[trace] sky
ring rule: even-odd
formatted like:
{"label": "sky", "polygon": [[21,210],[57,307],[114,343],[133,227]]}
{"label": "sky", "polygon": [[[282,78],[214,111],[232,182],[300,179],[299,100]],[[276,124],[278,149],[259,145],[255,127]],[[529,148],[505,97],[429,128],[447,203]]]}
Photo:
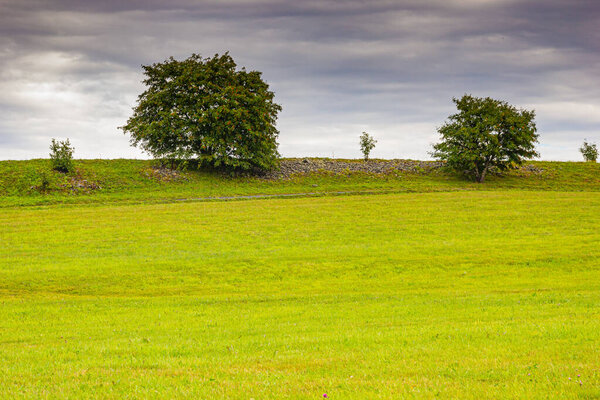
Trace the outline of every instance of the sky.
{"label": "sky", "polygon": [[364,130],[379,140],[370,157],[430,159],[431,145],[439,140],[436,130],[455,110],[452,98],[467,94],[504,100],[520,108],[535,110],[539,137],[538,149],[543,160],[582,160],[578,149],[584,140],[600,143],[600,0],[230,0],[0,0],[0,159],[48,158],[50,139],[71,139],[77,158],[147,158],[118,127],[124,125],[144,88],[141,65],[164,61],[171,56],[182,60],[195,53],[208,57],[228,51],[240,67],[260,71],[283,108],[278,120],[280,152],[285,157],[306,156],[360,158],[359,137]]}

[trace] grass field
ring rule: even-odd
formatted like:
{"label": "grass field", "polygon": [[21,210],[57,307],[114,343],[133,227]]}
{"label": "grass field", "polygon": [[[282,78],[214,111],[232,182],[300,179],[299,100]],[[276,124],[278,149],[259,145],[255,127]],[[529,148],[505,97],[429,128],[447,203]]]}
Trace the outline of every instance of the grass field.
{"label": "grass field", "polygon": [[[304,398],[359,399],[382,398],[600,398],[600,205],[596,174],[565,164],[565,169],[586,177],[557,192],[562,177],[547,178],[548,191],[531,190],[535,184],[512,187],[519,177],[488,185],[488,190],[459,191],[453,177],[414,177],[413,186],[429,180],[422,188],[438,188],[436,180],[449,182],[450,191],[440,192],[214,202],[127,204],[121,202],[29,207],[9,196],[0,212],[0,398]],[[387,182],[364,178],[367,186]],[[360,179],[350,178],[350,187]]]}
{"label": "grass field", "polygon": [[[75,160],[76,171],[67,175],[52,171],[49,160],[30,160],[26,161],[0,161],[0,207],[47,205],[52,204],[73,204],[158,203],[193,198],[266,194],[314,193],[325,194],[338,191],[353,192],[424,192],[490,190],[547,190],[570,191],[600,191],[600,163],[531,162],[530,165],[543,172],[514,171],[501,176],[489,176],[483,185],[468,181],[458,176],[441,172],[421,173],[403,173],[380,175],[358,173],[334,175],[325,172],[296,177],[286,180],[269,180],[245,177],[229,178],[206,171],[188,171],[181,173],[181,180],[165,182],[152,176],[151,161],[145,160]],[[99,190],[70,189],[72,179],[81,180],[98,185]],[[40,191],[41,178],[44,174],[48,179],[48,191]]]}

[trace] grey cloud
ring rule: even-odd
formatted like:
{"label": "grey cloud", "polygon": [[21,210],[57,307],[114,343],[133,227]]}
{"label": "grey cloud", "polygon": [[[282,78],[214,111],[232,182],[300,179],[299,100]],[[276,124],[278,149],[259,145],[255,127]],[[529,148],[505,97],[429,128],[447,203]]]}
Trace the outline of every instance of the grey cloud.
{"label": "grey cloud", "polygon": [[79,155],[128,156],[136,153],[116,127],[124,123],[142,88],[140,64],[162,61],[169,56],[183,58],[194,52],[207,56],[229,50],[239,64],[262,71],[284,108],[279,121],[281,150],[284,155],[313,154],[317,155],[358,156],[357,138],[362,130],[368,130],[380,139],[379,156],[426,158],[437,127],[452,110],[451,97],[465,93],[502,98],[519,106],[538,109],[543,157],[577,159],[576,147],[584,137],[598,141],[598,121],[580,110],[596,110],[600,104],[596,72],[600,66],[597,25],[600,8],[595,2],[542,0],[530,1],[493,0],[481,1],[286,1],[280,0],[190,1],[0,1],[0,111],[9,118],[0,125],[0,158],[11,157],[16,147],[32,156],[45,156],[50,136],[75,136]]}

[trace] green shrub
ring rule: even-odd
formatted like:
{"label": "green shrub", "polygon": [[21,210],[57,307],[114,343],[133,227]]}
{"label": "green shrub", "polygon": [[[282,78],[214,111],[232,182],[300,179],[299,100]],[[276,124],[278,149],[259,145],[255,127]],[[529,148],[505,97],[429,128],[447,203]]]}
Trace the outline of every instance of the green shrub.
{"label": "green shrub", "polygon": [[368,160],[371,151],[375,146],[377,142],[369,133],[365,132],[364,131],[360,137],[360,143],[361,151],[365,160]]}
{"label": "green shrub", "polygon": [[43,170],[39,172],[39,183],[37,187],[38,190],[42,192],[47,192],[50,188],[50,177],[47,171]]}
{"label": "green shrub", "polygon": [[57,171],[65,173],[69,172],[73,170],[73,162],[72,158],[74,150],[70,143],[68,139],[64,141],[58,141],[52,138],[52,142],[50,148],[50,156],[52,164],[52,168]]}
{"label": "green shrub", "polygon": [[579,149],[583,156],[585,161],[590,162],[596,162],[598,157],[598,149],[596,144],[594,143],[588,143],[587,140],[584,140],[582,147]]}

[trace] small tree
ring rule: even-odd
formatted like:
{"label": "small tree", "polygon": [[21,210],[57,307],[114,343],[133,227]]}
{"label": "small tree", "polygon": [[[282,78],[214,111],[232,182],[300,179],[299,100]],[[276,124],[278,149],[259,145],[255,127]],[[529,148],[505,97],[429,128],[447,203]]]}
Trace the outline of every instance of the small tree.
{"label": "small tree", "polygon": [[375,146],[377,142],[370,134],[366,132],[362,132],[362,134],[360,137],[360,143],[361,151],[365,160],[368,160],[371,151]]}
{"label": "small tree", "polygon": [[204,58],[196,54],[182,61],[170,58],[163,62],[142,67],[146,76],[144,82],[148,87],[139,97],[133,115],[122,129],[131,135],[131,143],[158,158],[185,159],[196,158],[213,166],[244,170],[255,169],[267,170],[274,167],[278,158],[277,145],[278,130],[274,126],[281,107],[273,101],[274,95],[261,77],[261,73],[256,71],[236,70],[236,64],[229,53],[211,58]]}
{"label": "small tree", "polygon": [[73,170],[73,162],[72,158],[74,150],[70,143],[69,139],[62,141],[58,141],[53,138],[50,148],[50,156],[52,164],[52,168],[57,171],[65,173],[69,172]]}
{"label": "small tree", "polygon": [[598,157],[598,149],[596,144],[594,143],[588,143],[587,140],[584,140],[582,147],[579,149],[583,156],[585,161],[590,162],[596,162]]}
{"label": "small tree", "polygon": [[453,98],[459,112],[451,115],[448,120],[438,131],[442,138],[441,142],[433,146],[434,151],[431,153],[434,157],[446,162],[447,167],[466,174],[474,178],[477,182],[482,183],[490,169],[495,169],[501,171],[519,166],[527,159],[539,156],[535,149],[538,137],[534,120],[535,115],[534,111],[518,109],[505,102],[488,98],[479,98],[468,95],[464,95],[461,99]]}

